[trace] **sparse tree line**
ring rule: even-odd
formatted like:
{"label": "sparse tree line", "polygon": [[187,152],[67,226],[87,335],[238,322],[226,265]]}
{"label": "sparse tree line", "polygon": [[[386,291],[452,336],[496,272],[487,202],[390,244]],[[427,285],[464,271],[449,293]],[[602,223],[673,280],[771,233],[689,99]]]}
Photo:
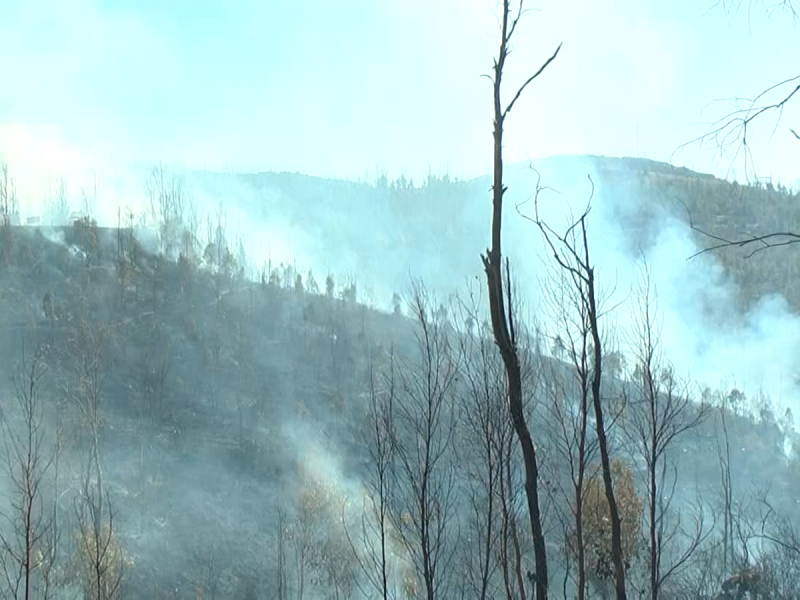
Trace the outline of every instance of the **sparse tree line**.
{"label": "sparse tree line", "polygon": [[103,422],[104,400],[102,377],[105,370],[101,331],[85,323],[73,329],[68,348],[57,349],[41,341],[31,350],[22,347],[19,360],[11,374],[11,386],[4,385],[0,416],[3,434],[2,455],[3,469],[0,529],[0,593],[2,597],[23,599],[72,598],[113,599],[121,597],[125,575],[132,562],[118,540],[115,504],[104,474],[104,460],[100,448],[105,429]]}
{"label": "sparse tree line", "polygon": [[[533,328],[514,320],[524,410],[539,458],[541,523],[548,557],[549,597],[604,597],[615,595],[615,553],[619,550],[630,596],[662,598],[739,597],[748,589],[773,598],[789,597],[798,568],[796,534],[791,521],[777,513],[768,494],[751,496],[731,475],[729,427],[736,414],[729,403],[742,401],[741,392],[694,400],[692,385],[680,379],[659,351],[658,316],[646,266],[636,291],[636,325],[620,345],[606,336],[604,302],[598,302],[600,353],[596,349],[586,291],[556,262],[547,278],[547,327]],[[492,326],[482,315],[485,298],[475,289],[445,308],[418,283],[405,310],[415,329],[414,345],[397,351],[374,348],[364,378],[367,411],[358,429],[369,459],[359,469],[360,494],[344,493],[304,471],[298,472],[299,492],[276,510],[272,560],[264,586],[252,597],[533,598],[542,582],[536,563],[525,492],[523,460],[508,408],[506,366],[494,347]],[[4,597],[43,598],[73,590],[74,597],[111,598],[122,594],[125,574],[135,567],[118,543],[113,487],[104,470],[101,443],[107,432],[103,381],[116,344],[112,330],[84,321],[71,324],[63,347],[44,345],[26,355],[16,378],[16,404],[3,401],[4,457],[11,489],[3,504],[2,557],[7,580]],[[693,445],[697,429],[716,432],[721,492],[683,480],[678,466],[682,444]],[[619,544],[615,549],[592,395],[598,358],[608,364],[600,386],[612,483],[620,524]],[[147,377],[148,406],[160,406],[169,367],[154,350]],[[42,376],[56,381],[57,399],[39,397]],[[153,348],[168,348],[168,341],[153,332]],[[78,467],[64,455],[83,456]],[[633,364],[619,365],[624,354]]]}
{"label": "sparse tree line", "polygon": [[[98,267],[105,258],[113,257],[122,299],[138,299],[141,293],[148,291],[141,282],[144,274],[151,296],[159,296],[167,285],[174,283],[178,294],[191,293],[192,279],[197,268],[209,268],[216,276],[215,280],[220,296],[230,280],[259,280],[261,285],[327,296],[355,304],[357,297],[357,283],[353,273],[337,285],[334,274],[327,272],[322,289],[311,268],[305,274],[292,262],[275,263],[270,259],[257,269],[250,265],[243,239],[230,231],[223,202],[203,217],[192,193],[162,162],[153,167],[144,184],[145,200],[140,210],[118,205],[113,241],[105,239],[92,212],[98,201],[98,179],[95,173],[89,185],[80,186],[80,211],[72,212],[73,200],[65,177],[60,177],[46,200],[46,223],[65,228],[65,242],[88,268]],[[13,225],[19,225],[19,204],[16,181],[10,174],[7,162],[0,165],[0,224],[2,239],[2,257],[6,265],[30,266],[34,260],[23,236],[14,236]],[[177,265],[177,274],[170,283],[161,272],[173,264]]]}
{"label": "sparse tree line", "polygon": [[[626,594],[639,598],[791,598],[800,563],[793,522],[774,508],[770,496],[731,476],[730,420],[743,418],[728,403],[738,392],[703,397],[689,380],[681,378],[662,354],[656,298],[646,264],[633,292],[637,311],[632,330],[617,345],[603,333],[600,358],[612,365],[626,355],[632,364],[608,368],[600,386],[611,478],[620,526],[619,541],[615,543],[592,396],[597,357],[585,298],[556,264],[547,282],[549,327],[530,328],[516,322],[524,407],[538,456],[541,527],[548,559],[548,598],[619,597],[615,553],[621,558]],[[368,459],[358,472],[361,484],[358,494],[335,488],[310,473],[298,472],[302,492],[279,508],[270,578],[277,598],[533,598],[543,582],[538,574],[525,493],[523,460],[509,412],[504,364],[494,345],[491,324],[481,317],[484,300],[475,289],[443,311],[421,283],[415,285],[406,311],[416,330],[414,346],[401,351],[373,348],[365,376],[367,411],[358,433],[368,449]],[[720,459],[713,478],[702,484],[692,476],[686,451]],[[703,447],[711,435],[716,452]]]}

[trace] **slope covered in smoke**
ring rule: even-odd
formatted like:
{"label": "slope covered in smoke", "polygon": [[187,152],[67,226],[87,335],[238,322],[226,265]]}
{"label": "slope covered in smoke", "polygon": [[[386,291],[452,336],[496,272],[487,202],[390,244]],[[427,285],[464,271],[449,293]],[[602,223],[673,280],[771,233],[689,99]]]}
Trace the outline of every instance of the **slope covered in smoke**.
{"label": "slope covered in smoke", "polygon": [[[298,526],[309,548],[327,545],[345,503],[357,512],[365,499],[364,474],[371,457],[366,449],[364,414],[369,395],[368,364],[386,365],[390,356],[411,357],[414,351],[415,320],[370,309],[339,286],[329,295],[311,292],[307,277],[299,287],[293,272],[272,283],[246,281],[232,272],[160,259],[135,244],[130,233],[81,224],[60,230],[14,228],[3,249],[0,343],[4,365],[18,364],[23,340],[47,345],[47,372],[41,382],[47,430],[61,435],[60,474],[54,485],[68,497],[80,479],[89,443],[74,385],[85,385],[83,368],[88,364],[100,372],[98,394],[102,423],[100,440],[106,480],[115,511],[118,538],[133,560],[126,579],[132,597],[192,597],[197,593],[242,598],[273,592],[281,569],[281,544],[297,543]],[[776,509],[790,510],[798,461],[784,462],[781,432],[774,421],[755,424],[745,417],[730,416],[730,435],[735,444],[732,471],[737,485],[774,486]],[[711,420],[675,447],[683,484],[678,499],[690,501],[695,485],[714,498],[718,434]],[[331,564],[341,573],[354,568],[348,547],[339,547]],[[67,498],[54,507],[63,521],[69,524],[73,509]],[[309,571],[322,577],[327,563],[309,562]],[[2,386],[3,398],[14,396],[10,384]],[[120,242],[126,258],[120,267]],[[66,538],[62,550],[72,548]]]}
{"label": "slope covered in smoke", "polygon": [[[426,259],[411,262],[411,271],[431,269],[446,286],[451,283],[445,272],[460,278],[478,263],[473,256],[462,257],[483,247],[487,243],[490,177],[465,179],[431,176],[421,183],[402,178],[355,182],[290,173],[225,174],[194,171],[187,177],[211,204],[221,200],[232,214],[244,216],[269,232],[286,224],[288,233],[273,235],[275,248],[285,249],[288,243],[293,253],[315,259],[327,255],[326,248],[336,247],[340,258],[330,259],[331,267],[355,268],[373,275],[368,257],[374,248],[398,249],[402,252],[424,251]],[[529,172],[532,167],[542,173],[541,184],[559,191],[557,203],[562,203],[566,187],[578,195],[568,200],[569,205],[588,198],[586,175],[594,176],[600,206],[621,220],[631,253],[654,242],[667,217],[688,224],[690,217],[698,228],[723,237],[746,234],[756,235],[777,230],[797,217],[797,194],[779,184],[742,185],[689,169],[647,159],[588,156],[566,156],[507,166],[510,193],[515,203],[527,199],[535,190],[535,180]],[[741,309],[751,308],[762,296],[779,292],[793,308],[800,308],[800,284],[788,267],[796,249],[788,248],[778,260],[757,256],[745,261],[741,252],[720,252],[714,257],[740,283],[736,300]],[[391,264],[380,272],[403,285],[409,267]],[[699,248],[711,241],[696,232],[692,238]],[[516,220],[513,205],[507,211],[511,221]],[[284,259],[279,250],[273,255]]]}
{"label": "slope covered in smoke", "polygon": [[[120,541],[137,561],[128,578],[135,594],[162,596],[165,589],[219,588],[238,598],[273,581],[282,519],[294,519],[305,501],[313,503],[315,520],[336,517],[346,499],[356,504],[364,498],[364,469],[369,460],[362,435],[369,363],[414,355],[415,323],[395,313],[393,294],[409,291],[409,277],[420,277],[439,299],[431,310],[461,329],[447,295],[464,291],[466,279],[484,286],[478,255],[488,238],[489,182],[485,177],[461,182],[433,176],[420,186],[407,181],[346,182],[286,173],[249,175],[183,173],[183,184],[209,222],[189,219],[182,225],[195,228],[188,238],[162,224],[122,222],[122,228],[96,227],[88,218],[63,228],[13,227],[3,229],[0,332],[6,365],[17,363],[22,339],[47,344],[49,373],[40,395],[47,400],[49,425],[73,441],[62,446],[60,485],[79,480],[88,442],[73,395],[85,384],[80,365],[102,365],[102,441],[107,484],[117,506]],[[626,357],[633,310],[629,290],[646,258],[657,293],[665,358],[704,388],[695,395],[735,400],[740,414],[729,422],[736,486],[773,486],[776,507],[790,514],[796,465],[785,407],[797,414],[796,347],[800,330],[786,264],[762,274],[778,294],[765,295],[749,286],[754,261],[733,253],[705,254],[688,261],[705,240],[688,227],[687,212],[706,226],[735,231],[747,229],[750,212],[736,211],[728,192],[742,187],[651,161],[570,156],[508,167],[507,247],[528,323],[550,330],[544,311],[547,254],[529,217],[535,209],[556,229],[591,202],[589,241],[599,281],[613,309],[603,321],[610,347]],[[718,429],[710,422],[673,449],[682,478],[677,502],[691,502],[694,487],[707,491],[718,475]],[[744,188],[749,203],[759,201],[767,224],[791,200],[788,192],[766,188]],[[630,379],[634,365],[621,362],[609,381]],[[244,259],[264,274],[248,280],[241,268]],[[540,348],[548,355],[552,340],[539,340]],[[66,519],[72,507],[56,506]]]}
{"label": "slope covered in smoke", "polygon": [[[727,250],[690,258],[711,242],[689,224],[719,236],[738,236],[776,230],[799,217],[797,195],[779,185],[743,186],[683,168],[644,159],[569,156],[507,166],[506,247],[516,273],[516,280],[531,316],[538,318],[545,251],[537,231],[522,215],[531,215],[537,188],[540,214],[552,224],[561,226],[569,214],[578,214],[593,197],[589,226],[593,252],[604,288],[620,306],[609,318],[624,331],[631,308],[626,305],[628,292],[642,261],[651,265],[664,319],[666,352],[682,371],[689,370],[705,386],[743,389],[755,402],[769,402],[781,413],[788,407],[800,414],[800,394],[795,386],[800,322],[794,314],[800,307],[800,276],[795,246],[747,257],[743,251]],[[209,202],[222,202],[248,228],[250,244],[259,260],[287,261],[357,280],[361,297],[373,304],[387,308],[393,293],[406,291],[409,275],[423,278],[444,297],[462,288],[466,279],[481,276],[479,255],[487,243],[490,208],[488,176],[463,181],[433,176],[418,185],[404,179],[356,183],[286,173],[236,174],[192,173],[186,179]]]}

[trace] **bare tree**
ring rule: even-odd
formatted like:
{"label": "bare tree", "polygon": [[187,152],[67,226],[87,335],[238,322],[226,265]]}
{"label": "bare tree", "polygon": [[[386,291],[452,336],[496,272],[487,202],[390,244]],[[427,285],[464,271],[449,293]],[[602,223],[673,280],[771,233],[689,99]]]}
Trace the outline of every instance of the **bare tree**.
{"label": "bare tree", "polygon": [[748,17],[757,5],[762,5],[765,10],[770,16],[778,12],[782,12],[795,21],[800,17],[796,0],[717,0],[711,8],[720,8],[728,14],[732,14],[746,6],[748,11]]}
{"label": "bare tree", "polygon": [[592,355],[591,360],[592,377],[591,382],[591,395],[594,411],[595,429],[602,468],[602,474],[609,511],[612,535],[612,555],[615,587],[618,600],[623,600],[627,597],[626,586],[626,569],[622,543],[621,520],[614,492],[608,437],[603,404],[602,388],[603,374],[603,341],[600,328],[600,323],[603,313],[595,275],[595,269],[590,257],[587,223],[594,191],[594,184],[589,176],[592,188],[589,200],[585,209],[562,233],[557,232],[541,219],[539,212],[539,196],[543,189],[538,181],[533,195],[534,211],[533,217],[519,212],[524,202],[517,206],[518,212],[526,219],[535,224],[540,231],[556,265],[566,273],[568,279],[584,305],[591,338]]}
{"label": "bare tree", "polygon": [[[463,415],[460,421],[459,462],[464,479],[465,508],[469,517],[461,523],[467,543],[463,549],[462,594],[482,598],[528,598],[533,574],[530,570],[531,538],[529,529],[525,525],[526,506],[519,445],[506,403],[507,392],[505,366],[494,346],[492,327],[485,318],[481,323],[482,298],[469,288],[467,299],[459,301],[460,309],[458,316],[467,329],[458,334],[461,371],[459,375]],[[533,387],[538,384],[536,351],[524,330],[520,335],[520,364],[524,398],[531,398]],[[529,409],[529,402],[525,402],[524,411]]]}
{"label": "bare tree", "polygon": [[496,451],[500,465],[497,486],[497,500],[499,515],[498,533],[494,546],[494,557],[499,566],[505,598],[525,600],[528,598],[526,582],[536,588],[536,574],[526,569],[525,565],[530,543],[530,538],[522,524],[524,520],[525,508],[521,491],[524,487],[519,467],[519,447],[513,425],[509,418],[502,422],[500,429],[496,433]]}
{"label": "bare tree", "polygon": [[[116,268],[120,283],[120,299],[124,302],[127,297],[129,286],[134,282],[140,256],[140,247],[136,235],[135,225],[136,217],[134,210],[130,207],[123,208],[121,204],[117,204],[117,226],[116,235],[117,239]],[[138,296],[138,282],[135,287]]]}
{"label": "bare tree", "polygon": [[748,258],[761,251],[795,244],[800,242],[800,233],[790,230],[771,232],[760,235],[745,235],[740,238],[733,239],[715,234],[696,224],[687,208],[690,228],[712,241],[711,245],[699,250],[688,258],[691,259],[703,254],[729,248],[742,248],[749,251],[744,257]]}
{"label": "bare tree", "polygon": [[393,527],[398,533],[422,582],[427,600],[447,595],[456,547],[453,528],[456,484],[454,448],[457,420],[455,396],[458,365],[446,328],[432,315],[432,304],[420,283],[413,289],[411,305],[416,319],[416,360],[404,365],[398,374],[400,396],[394,406],[394,454],[397,466],[394,473],[393,489],[396,493],[396,510],[390,513]]}
{"label": "bare tree", "polygon": [[[222,269],[226,256],[229,252],[229,241],[227,217],[223,204],[220,201],[213,216],[213,222],[209,221],[213,226],[212,238],[216,255],[213,263],[217,265]],[[208,218],[211,219],[210,215]]]}
{"label": "bare tree", "polygon": [[[475,336],[470,333],[461,338],[461,347],[463,371],[466,386],[465,427],[466,442],[462,462],[465,466],[471,512],[469,530],[471,539],[467,551],[465,577],[475,597],[482,599],[494,596],[489,585],[498,566],[494,558],[494,550],[498,535],[500,511],[496,505],[502,466],[500,449],[497,440],[497,432],[502,429],[502,421],[507,415],[504,404],[504,382],[497,368],[496,355],[485,336]],[[469,313],[469,319],[475,314],[474,310]]]}
{"label": "bare tree", "polygon": [[[714,414],[719,417],[715,424],[716,442],[720,471],[721,507],[712,507],[714,520],[711,526],[714,537],[695,550],[692,558],[693,568],[675,571],[677,588],[694,593],[714,593],[722,583],[722,593],[718,597],[723,598],[744,596],[729,595],[739,583],[750,581],[754,559],[768,549],[760,541],[757,526],[759,519],[758,509],[761,505],[758,498],[738,497],[734,496],[731,464],[730,439],[728,416],[730,397],[738,394],[716,393]],[[718,521],[722,521],[722,531],[718,533]],[[753,544],[760,544],[756,549]],[[754,588],[753,593],[759,591]]]}
{"label": "bare tree", "polygon": [[365,431],[370,459],[370,474],[366,482],[368,491],[361,514],[359,534],[356,543],[347,530],[347,515],[343,515],[346,536],[363,574],[373,591],[369,593],[361,589],[365,597],[377,597],[387,600],[395,597],[392,575],[390,518],[394,459],[394,430],[393,419],[395,391],[394,356],[390,357],[388,372],[384,374],[384,385],[380,385],[374,358],[371,354],[368,373],[369,396]]}
{"label": "bare tree", "polygon": [[[626,421],[624,429],[632,444],[635,453],[643,459],[647,477],[647,494],[646,505],[649,595],[652,600],[658,599],[666,581],[685,567],[693,554],[713,530],[704,526],[702,505],[692,532],[687,532],[682,526],[681,516],[689,512],[683,509],[673,523],[669,522],[671,505],[678,480],[677,468],[669,455],[676,441],[702,423],[709,412],[705,403],[694,404],[689,386],[680,384],[672,366],[662,359],[660,345],[660,325],[655,294],[648,266],[644,262],[635,296],[637,302],[630,348],[636,364],[626,407]],[[679,550],[675,547],[677,541],[683,542]]]}
{"label": "bare tree", "polygon": [[124,301],[128,271],[129,270],[125,253],[125,246],[122,225],[122,206],[118,204],[117,209],[117,226],[116,231],[117,245],[116,268],[120,283],[120,299]]}
{"label": "bare tree", "polygon": [[142,421],[157,429],[163,425],[169,413],[168,408],[165,404],[168,394],[168,387],[170,372],[172,365],[172,341],[162,325],[157,323],[152,326],[148,336],[150,349],[141,357],[140,369],[142,405],[140,409]]}
{"label": "bare tree", "polygon": [[294,549],[295,587],[296,599],[302,600],[313,585],[326,591],[327,596],[336,600],[352,597],[356,567],[351,559],[352,555],[348,552],[347,541],[344,531],[335,520],[340,505],[336,502],[334,490],[329,486],[301,472],[302,484],[295,502],[293,519],[287,528],[287,539]]}
{"label": "bare tree", "polygon": [[757,569],[765,598],[767,593],[779,598],[790,597],[796,593],[797,582],[800,577],[800,535],[794,522],[784,514],[780,514],[771,501],[769,488],[758,493],[757,499],[760,515],[753,531],[756,538],[769,546],[760,550],[758,558]]}
{"label": "bare tree", "polygon": [[[553,354],[560,360],[547,362],[543,367],[543,381],[548,410],[547,414],[555,451],[561,460],[553,461],[556,471],[565,463],[568,467],[569,480],[564,486],[558,473],[552,475],[553,487],[566,501],[566,514],[560,515],[566,534],[567,558],[575,558],[577,572],[576,583],[578,600],[585,599],[588,583],[583,511],[586,493],[587,469],[597,451],[597,441],[589,437],[589,420],[592,385],[592,338],[589,314],[580,289],[575,287],[562,269],[553,268],[549,276],[545,303],[556,330],[553,339]],[[566,568],[563,594],[567,596],[567,578],[571,570]]]}
{"label": "bare tree", "polygon": [[0,513],[0,567],[3,577],[0,583],[3,597],[25,599],[50,597],[57,539],[57,532],[53,514],[46,506],[44,479],[54,460],[55,449],[46,447],[45,425],[43,404],[39,396],[40,382],[45,373],[43,360],[45,349],[39,346],[31,361],[27,360],[23,346],[19,377],[15,377],[17,415],[0,413],[0,426],[4,437],[3,445],[6,470],[11,486],[9,511]]}
{"label": "bare tree", "polygon": [[275,526],[276,532],[275,563],[274,568],[275,574],[273,579],[276,583],[276,594],[277,600],[288,600],[289,594],[287,576],[287,561],[286,550],[287,534],[288,528],[286,511],[282,506],[278,505],[276,511],[276,521]]}
{"label": "bare tree", "polygon": [[[722,117],[713,122],[706,133],[680,146],[678,151],[690,145],[714,144],[721,155],[730,156],[731,164],[728,173],[729,175],[734,164],[740,157],[744,160],[745,176],[749,179],[755,175],[754,159],[749,141],[749,135],[753,126],[771,114],[776,116],[775,129],[777,129],[784,110],[800,93],[800,75],[795,75],[777,83],[760,92],[753,98],[732,98],[733,110]],[[788,133],[794,137],[800,139],[795,129],[788,128]]]}
{"label": "bare tree", "polygon": [[[560,51],[561,44],[555,51],[517,90],[510,101],[504,105],[501,94],[502,78],[512,39],[523,14],[523,1],[519,1],[517,12],[512,16],[511,0],[503,0],[501,20],[501,37],[499,50],[494,62],[493,76],[489,76],[493,86],[494,124],[493,184],[492,189],[493,205],[491,235],[491,247],[481,256],[487,279],[491,319],[494,336],[506,369],[510,415],[522,450],[525,472],[525,487],[535,555],[536,600],[544,600],[548,595],[548,574],[546,545],[542,526],[539,493],[539,465],[534,441],[524,412],[522,382],[517,344],[515,315],[512,310],[511,293],[504,293],[502,243],[503,198],[505,191],[503,165],[503,136],[505,120],[524,91],[555,59]],[[506,279],[510,274],[510,266],[506,260]],[[511,282],[506,282],[509,291]]]}
{"label": "bare tree", "polygon": [[182,239],[182,251],[187,260],[191,263],[195,263],[198,256],[198,247],[201,223],[202,219],[199,212],[196,199],[193,195],[188,195],[185,200],[185,210],[186,214],[185,223]]}

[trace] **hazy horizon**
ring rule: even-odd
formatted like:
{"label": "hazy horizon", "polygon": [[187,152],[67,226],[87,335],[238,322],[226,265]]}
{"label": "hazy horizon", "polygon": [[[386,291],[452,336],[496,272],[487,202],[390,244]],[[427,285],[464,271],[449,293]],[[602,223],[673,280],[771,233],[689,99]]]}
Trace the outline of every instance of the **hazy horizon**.
{"label": "hazy horizon", "polygon": [[[429,171],[470,178],[489,171],[491,154],[491,88],[483,75],[490,70],[498,38],[495,3],[485,0],[440,3],[352,0],[342,3],[310,2],[300,12],[291,5],[237,0],[229,3],[137,2],[89,0],[7,0],[0,28],[0,71],[5,75],[0,101],[0,158],[8,161],[24,196],[49,175],[111,169],[158,162],[227,171],[290,171],[354,179],[380,170],[419,178]],[[750,97],[790,75],[781,59],[800,52],[791,19],[759,5],[728,14],[721,5],[683,1],[662,6],[619,0],[568,5],[551,0],[529,4],[508,64],[508,90],[543,62],[563,40],[562,54],[532,87],[506,124],[506,153],[512,162],[555,155],[589,154],[645,157],[744,180],[743,164],[720,156],[713,148],[675,149],[707,131],[707,123],[730,112],[730,104],[706,106],[717,98]],[[799,178],[792,157],[796,142],[784,123],[769,140],[774,122],[769,119],[751,133],[757,174],[792,184]],[[788,105],[783,118],[788,123],[797,109]]]}

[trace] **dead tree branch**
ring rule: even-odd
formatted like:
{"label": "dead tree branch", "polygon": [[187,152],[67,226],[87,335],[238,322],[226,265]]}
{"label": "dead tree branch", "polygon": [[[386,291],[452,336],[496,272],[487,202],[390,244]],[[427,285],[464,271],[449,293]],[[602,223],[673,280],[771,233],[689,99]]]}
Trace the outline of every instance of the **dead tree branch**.
{"label": "dead tree branch", "polygon": [[[751,99],[738,97],[713,100],[705,108],[724,102],[732,103],[734,109],[711,123],[705,133],[679,146],[673,153],[674,154],[692,145],[698,145],[701,149],[704,145],[713,144],[722,156],[728,155],[732,159],[726,174],[729,175],[736,160],[743,154],[745,162],[745,174],[748,174],[748,165],[754,164],[748,136],[753,125],[769,113],[776,114],[776,120],[770,138],[774,135],[786,107],[800,92],[800,74],[779,82],[767,88]],[[774,100],[768,100],[769,97],[776,94],[780,95]]]}
{"label": "dead tree branch", "polygon": [[744,256],[748,259],[757,253],[768,249],[800,243],[800,233],[790,231],[778,232],[773,232],[761,235],[749,235],[736,239],[730,239],[710,232],[696,225],[686,204],[679,200],[685,209],[689,222],[690,229],[714,241],[712,245],[699,250],[686,259],[690,260],[703,254],[726,248],[744,248],[756,246]]}

